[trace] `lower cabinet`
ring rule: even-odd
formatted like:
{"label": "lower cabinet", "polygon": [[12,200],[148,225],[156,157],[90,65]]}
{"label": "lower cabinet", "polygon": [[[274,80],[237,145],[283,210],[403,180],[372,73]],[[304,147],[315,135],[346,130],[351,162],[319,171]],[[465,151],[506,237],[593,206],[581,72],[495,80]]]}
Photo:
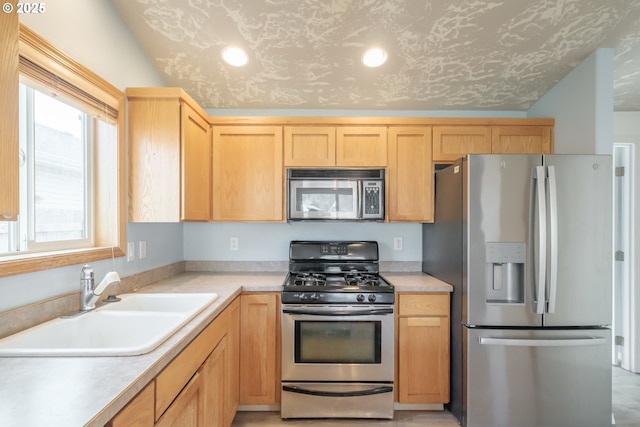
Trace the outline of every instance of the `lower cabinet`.
{"label": "lower cabinet", "polygon": [[185,427],[227,427],[231,425],[238,403],[238,382],[239,376],[237,359],[239,340],[240,303],[239,298],[233,302],[204,330],[147,386],[106,425],[110,427],[131,426],[142,427]]}
{"label": "lower cabinet", "polygon": [[449,293],[398,293],[398,314],[397,331],[398,347],[396,387],[398,391],[397,399],[399,403],[413,404],[418,403],[449,403],[450,325],[450,316]]}
{"label": "lower cabinet", "polygon": [[206,387],[204,381],[206,378],[203,372],[204,366],[193,376],[171,405],[167,409],[155,425],[158,427],[181,427],[185,426],[194,427],[202,427],[220,424],[207,424],[205,421],[205,414],[207,413],[205,391]]}
{"label": "lower cabinet", "polygon": [[241,316],[240,363],[240,405],[276,405],[280,400],[280,315],[280,308],[279,293],[271,292],[267,293],[254,293],[241,295]]}

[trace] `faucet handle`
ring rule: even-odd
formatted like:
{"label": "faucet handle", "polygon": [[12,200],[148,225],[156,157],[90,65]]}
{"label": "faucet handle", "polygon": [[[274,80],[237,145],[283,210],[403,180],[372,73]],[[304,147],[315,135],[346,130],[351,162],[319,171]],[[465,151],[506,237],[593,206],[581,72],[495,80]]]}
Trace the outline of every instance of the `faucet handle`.
{"label": "faucet handle", "polygon": [[88,264],[84,265],[81,271],[81,280],[86,280],[95,278],[94,277],[94,271],[92,267]]}

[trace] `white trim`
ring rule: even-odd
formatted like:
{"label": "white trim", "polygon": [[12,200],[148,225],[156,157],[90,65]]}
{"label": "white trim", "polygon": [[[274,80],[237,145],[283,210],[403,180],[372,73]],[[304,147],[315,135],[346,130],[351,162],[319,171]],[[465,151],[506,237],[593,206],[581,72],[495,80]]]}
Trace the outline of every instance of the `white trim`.
{"label": "white trim", "polygon": [[624,338],[624,346],[620,347],[616,346],[614,339],[613,356],[614,364],[618,363],[625,369],[636,372],[640,367],[636,360],[638,340],[636,326],[636,301],[635,264],[635,242],[633,237],[635,233],[635,144],[629,143],[614,143],[615,167],[621,166],[625,167],[625,177],[616,179],[615,189],[621,184],[619,201],[617,196],[614,204],[616,211],[614,222],[620,217],[620,222],[614,229],[614,236],[619,235],[615,242],[615,250],[624,250],[625,258],[623,264],[618,268],[620,260],[615,262],[614,275],[614,297],[613,301],[614,325],[614,334]]}

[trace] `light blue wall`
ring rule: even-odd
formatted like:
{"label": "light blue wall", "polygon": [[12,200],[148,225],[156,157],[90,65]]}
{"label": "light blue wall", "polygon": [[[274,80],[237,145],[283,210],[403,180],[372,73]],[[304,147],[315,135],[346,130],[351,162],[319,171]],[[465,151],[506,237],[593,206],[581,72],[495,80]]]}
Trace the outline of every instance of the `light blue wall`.
{"label": "light blue wall", "polygon": [[554,134],[555,152],[566,154],[612,154],[613,134],[613,85],[614,49],[597,49],[531,107],[528,113],[528,117],[552,117],[556,119]]}
{"label": "light blue wall", "polygon": [[[305,223],[276,224],[240,223],[184,223],[184,256],[186,260],[245,261],[288,261],[288,243],[292,240],[374,240],[379,242],[380,257],[381,261],[421,261],[421,224],[381,223]],[[394,237],[403,237],[403,251],[393,250]],[[236,251],[230,250],[230,237],[238,237],[240,248]]]}

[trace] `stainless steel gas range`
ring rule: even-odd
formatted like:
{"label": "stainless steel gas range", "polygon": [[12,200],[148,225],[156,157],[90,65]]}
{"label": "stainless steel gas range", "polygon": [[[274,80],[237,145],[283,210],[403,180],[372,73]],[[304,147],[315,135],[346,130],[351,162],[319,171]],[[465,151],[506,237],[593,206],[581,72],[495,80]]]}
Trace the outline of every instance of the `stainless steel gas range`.
{"label": "stainless steel gas range", "polygon": [[281,418],[393,418],[394,344],[394,287],[379,274],[377,241],[291,241],[290,247],[289,273],[282,287],[282,385]]}

